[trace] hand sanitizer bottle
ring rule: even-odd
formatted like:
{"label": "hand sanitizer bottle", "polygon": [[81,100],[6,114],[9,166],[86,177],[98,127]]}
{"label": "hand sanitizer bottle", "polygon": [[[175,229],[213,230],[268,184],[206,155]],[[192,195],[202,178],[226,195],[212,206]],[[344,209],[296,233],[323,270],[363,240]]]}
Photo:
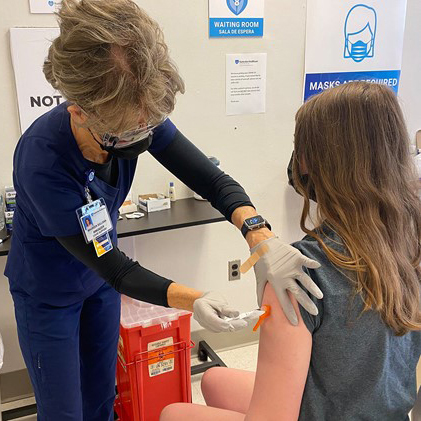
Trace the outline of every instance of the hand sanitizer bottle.
{"label": "hand sanitizer bottle", "polygon": [[169,197],[171,202],[177,201],[176,200],[176,192],[175,187],[173,182],[170,182],[169,193]]}

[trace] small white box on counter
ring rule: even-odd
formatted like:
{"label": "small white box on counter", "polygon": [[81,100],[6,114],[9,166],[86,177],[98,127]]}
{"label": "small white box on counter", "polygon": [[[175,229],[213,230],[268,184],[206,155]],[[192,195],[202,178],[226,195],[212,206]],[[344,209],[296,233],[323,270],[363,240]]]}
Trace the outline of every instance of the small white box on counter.
{"label": "small white box on counter", "polygon": [[6,207],[7,207],[7,210],[13,211],[16,205],[16,192],[13,186],[6,186],[5,189],[5,195],[4,195]]}
{"label": "small white box on counter", "polygon": [[120,215],[122,215],[135,212],[138,210],[137,205],[134,203],[127,203],[129,204],[124,204],[120,207],[119,211]]}
{"label": "small white box on counter", "polygon": [[145,211],[149,213],[163,210],[170,209],[171,205],[170,198],[162,194],[146,194],[138,196],[138,204],[140,209]]}
{"label": "small white box on counter", "polygon": [[5,219],[5,223],[7,230],[11,231],[13,227],[13,223],[14,211],[5,211],[4,213]]}

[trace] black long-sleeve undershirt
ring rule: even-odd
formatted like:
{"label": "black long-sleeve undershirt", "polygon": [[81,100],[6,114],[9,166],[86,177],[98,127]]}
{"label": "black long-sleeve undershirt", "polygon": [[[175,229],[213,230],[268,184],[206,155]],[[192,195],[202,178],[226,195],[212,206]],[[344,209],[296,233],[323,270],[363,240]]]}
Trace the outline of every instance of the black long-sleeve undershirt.
{"label": "black long-sleeve undershirt", "polygon": [[239,183],[223,172],[217,167],[193,144],[184,136],[181,132],[177,131],[173,140],[165,150],[161,152],[152,154],[161,164],[191,189],[209,201],[213,207],[217,209],[224,215],[227,220],[231,222],[232,213],[239,207],[248,206],[254,207],[249,197]]}
{"label": "black long-sleeve undershirt", "polygon": [[[183,135],[177,130],[173,141],[162,151],[152,154],[159,162],[190,188],[206,199],[230,221],[232,214],[236,208],[244,206],[253,206],[249,198],[242,187],[229,176],[216,167],[210,160]],[[159,305],[168,306],[167,295],[168,288],[172,281],[150,271],[128,257],[115,246],[112,251],[98,258],[92,244],[86,244],[82,233],[75,236],[57,238],[61,245],[74,256],[101,277],[119,292],[133,298]],[[100,169],[96,167],[96,175],[109,184],[112,172],[104,170],[102,178]]]}
{"label": "black long-sleeve undershirt", "polygon": [[154,273],[143,267],[128,257],[120,250],[115,245],[113,249],[98,259],[93,245],[86,243],[82,233],[75,236],[57,238],[61,245],[75,257],[96,273],[119,292],[123,294],[139,300],[162,306],[168,307],[167,294],[168,288],[172,281]]}

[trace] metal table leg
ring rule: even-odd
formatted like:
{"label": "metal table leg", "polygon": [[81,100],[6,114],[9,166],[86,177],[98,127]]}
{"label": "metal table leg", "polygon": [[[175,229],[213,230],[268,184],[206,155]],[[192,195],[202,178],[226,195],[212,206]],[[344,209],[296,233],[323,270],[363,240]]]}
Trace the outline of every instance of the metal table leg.
{"label": "metal table leg", "polygon": [[[207,370],[213,367],[226,367],[226,365],[210,346],[208,345],[206,341],[200,341],[198,349],[198,357],[200,361],[203,361],[203,363],[191,367],[191,374],[193,375],[205,372]],[[207,360],[210,359],[210,361]]]}

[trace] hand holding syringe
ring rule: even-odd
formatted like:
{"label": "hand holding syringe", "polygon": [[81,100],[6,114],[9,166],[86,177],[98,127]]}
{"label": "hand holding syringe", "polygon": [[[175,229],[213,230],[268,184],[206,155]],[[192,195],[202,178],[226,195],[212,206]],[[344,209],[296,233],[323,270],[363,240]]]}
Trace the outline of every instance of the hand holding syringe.
{"label": "hand holding syringe", "polygon": [[263,321],[268,317],[269,317],[271,309],[269,305],[263,305],[261,310],[257,309],[249,312],[243,313],[241,313],[238,317],[232,318],[225,318],[225,321],[230,322],[230,321],[239,320],[243,320],[249,323],[254,321],[258,321],[257,322],[253,330],[254,331],[256,331]]}

